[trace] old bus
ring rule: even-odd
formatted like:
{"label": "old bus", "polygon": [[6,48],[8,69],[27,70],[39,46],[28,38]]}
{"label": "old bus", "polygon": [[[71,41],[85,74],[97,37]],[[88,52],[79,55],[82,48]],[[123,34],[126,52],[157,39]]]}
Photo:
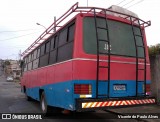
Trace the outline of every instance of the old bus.
{"label": "old bus", "polygon": [[[150,97],[150,86],[151,82],[150,77],[150,64],[148,55],[145,31],[145,27],[150,26],[150,21],[146,22],[142,20],[134,13],[117,6],[113,6],[107,9],[94,7],[79,7],[77,2],[63,15],[58,19],[47,29],[38,38],[33,44],[22,53],[23,59],[23,71],[21,81],[22,90],[26,95],[29,100],[31,98],[40,101],[41,108],[44,113],[49,112],[51,106],[56,109],[57,108],[74,111],[86,111],[104,109],[111,107],[132,106],[136,105],[151,104],[156,102],[154,98]],[[56,27],[57,31],[53,32]],[[66,23],[62,25],[61,23]]]}

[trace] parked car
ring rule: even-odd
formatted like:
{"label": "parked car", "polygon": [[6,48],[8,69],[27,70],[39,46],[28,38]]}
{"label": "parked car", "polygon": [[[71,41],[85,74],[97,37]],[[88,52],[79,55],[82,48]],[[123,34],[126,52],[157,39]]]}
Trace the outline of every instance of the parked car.
{"label": "parked car", "polygon": [[7,77],[7,81],[13,81],[14,80],[13,77],[9,76]]}

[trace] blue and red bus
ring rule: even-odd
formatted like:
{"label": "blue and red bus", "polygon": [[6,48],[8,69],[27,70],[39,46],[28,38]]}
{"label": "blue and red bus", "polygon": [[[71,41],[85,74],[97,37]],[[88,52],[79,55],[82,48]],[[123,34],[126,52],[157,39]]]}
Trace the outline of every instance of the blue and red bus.
{"label": "blue and red bus", "polygon": [[[22,90],[26,95],[28,99],[34,99],[40,101],[41,108],[44,113],[49,112],[51,106],[56,109],[57,108],[74,111],[86,111],[102,109],[106,109],[110,107],[132,106],[136,105],[153,104],[156,102],[154,98],[150,96],[150,86],[151,82],[150,73],[150,65],[145,33],[145,27],[150,26],[150,21],[146,22],[140,19],[134,13],[114,5],[108,9],[93,7],[79,7],[77,2],[63,15],[58,19],[43,33],[38,38],[33,44],[22,53],[23,59],[21,83]],[[57,31],[53,32],[57,27]],[[66,23],[63,25],[60,23]]]}

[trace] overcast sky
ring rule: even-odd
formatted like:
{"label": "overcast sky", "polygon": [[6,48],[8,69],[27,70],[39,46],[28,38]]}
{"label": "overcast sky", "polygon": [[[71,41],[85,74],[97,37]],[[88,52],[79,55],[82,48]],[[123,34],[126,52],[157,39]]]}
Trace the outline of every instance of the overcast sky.
{"label": "overcast sky", "polygon": [[[53,22],[54,20],[54,16],[59,17],[65,12],[74,4],[79,1],[79,6],[87,6],[87,0],[0,0],[0,59],[18,59],[18,54],[21,49],[22,53],[26,48],[32,44],[35,40],[45,29],[41,26],[36,25],[37,22],[45,26],[45,27],[49,27]],[[88,5],[90,6],[101,7],[107,8],[112,5],[116,5],[120,2],[119,6],[122,6],[138,14],[138,16],[142,19],[146,21],[151,20],[152,25],[150,27],[146,28],[146,33],[148,44],[149,45],[154,45],[158,43],[160,43],[159,32],[160,34],[160,28],[159,30],[160,24],[159,25],[160,20],[159,13],[160,9],[159,4],[160,6],[160,1],[158,0],[88,0]]]}

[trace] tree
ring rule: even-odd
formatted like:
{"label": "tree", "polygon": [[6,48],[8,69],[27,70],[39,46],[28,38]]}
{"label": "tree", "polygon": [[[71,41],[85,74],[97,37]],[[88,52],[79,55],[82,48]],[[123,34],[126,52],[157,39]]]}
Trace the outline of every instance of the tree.
{"label": "tree", "polygon": [[148,47],[149,53],[150,56],[154,56],[160,54],[160,44],[157,44],[153,46],[152,44],[149,48]]}

